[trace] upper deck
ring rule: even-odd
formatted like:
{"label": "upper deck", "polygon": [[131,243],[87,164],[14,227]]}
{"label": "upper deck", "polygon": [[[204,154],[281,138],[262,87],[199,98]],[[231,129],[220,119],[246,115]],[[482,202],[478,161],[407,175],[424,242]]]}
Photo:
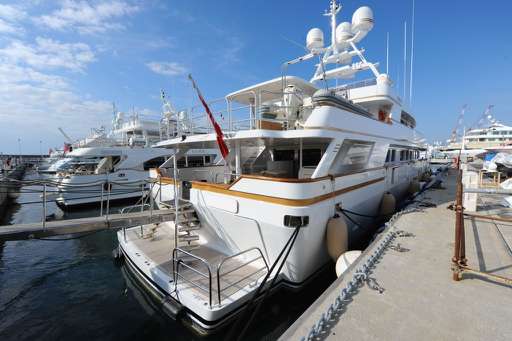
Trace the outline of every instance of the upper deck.
{"label": "upper deck", "polygon": [[[322,117],[329,108],[336,108],[335,117],[348,117],[355,123],[349,128],[353,131],[367,131],[369,125],[375,125],[374,134],[386,137],[395,137],[400,140],[409,139],[416,134],[409,128],[414,128],[415,122],[411,115],[402,110],[400,98],[394,94],[391,82],[386,75],[377,79],[344,85],[328,90],[318,88],[314,84],[295,76],[278,77],[228,94],[224,99],[212,101],[208,103],[214,117],[228,139],[307,137],[333,137],[331,128],[342,129],[350,122],[340,122],[334,126],[318,125],[318,117]],[[189,109],[180,111],[176,121],[171,121],[169,139],[156,144],[157,146],[188,145],[193,148],[191,144],[199,145],[200,141],[215,141],[214,129],[203,107],[198,105]],[[400,118],[395,120],[394,115]]]}

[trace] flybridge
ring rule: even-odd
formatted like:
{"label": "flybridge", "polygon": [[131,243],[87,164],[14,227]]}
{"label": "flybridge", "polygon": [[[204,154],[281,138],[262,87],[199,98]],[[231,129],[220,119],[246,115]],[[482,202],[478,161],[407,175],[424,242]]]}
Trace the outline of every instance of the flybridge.
{"label": "flybridge", "polygon": [[[357,72],[370,69],[377,79],[380,74],[376,67],[379,63],[372,63],[366,60],[364,56],[364,49],[359,49],[355,44],[359,42],[373,29],[374,21],[372,10],[368,6],[361,7],[354,12],[351,22],[343,22],[338,25],[336,17],[341,8],[339,4],[333,0],[328,11],[324,15],[330,17],[331,25],[331,42],[330,46],[324,47],[324,33],[318,28],[314,28],[309,31],[306,38],[306,47],[310,52],[306,55],[287,62],[283,65],[287,66],[320,56],[320,62],[316,65],[316,70],[310,81],[312,82],[337,78],[346,79],[353,78]],[[330,64],[342,65],[330,70],[326,70],[326,66]],[[352,64],[352,59],[357,56],[361,60]]]}

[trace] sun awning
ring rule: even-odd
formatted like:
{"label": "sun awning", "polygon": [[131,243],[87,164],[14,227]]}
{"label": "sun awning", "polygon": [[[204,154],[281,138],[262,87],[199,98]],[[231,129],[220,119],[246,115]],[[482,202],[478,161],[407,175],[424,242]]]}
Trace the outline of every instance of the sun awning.
{"label": "sun awning", "polygon": [[285,77],[280,77],[254,85],[229,94],[226,96],[226,100],[248,105],[255,103],[255,95],[259,99],[261,95],[261,102],[264,102],[281,98],[282,96],[283,82],[286,86],[293,85],[302,90],[306,95],[311,96],[319,89],[311,83],[298,77],[292,76],[287,76]]}

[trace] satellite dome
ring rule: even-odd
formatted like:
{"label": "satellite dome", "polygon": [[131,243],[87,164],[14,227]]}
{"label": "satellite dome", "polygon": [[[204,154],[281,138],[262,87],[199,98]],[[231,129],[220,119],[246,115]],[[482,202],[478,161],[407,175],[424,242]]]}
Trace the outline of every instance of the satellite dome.
{"label": "satellite dome", "polygon": [[352,39],[354,35],[352,31],[352,24],[349,22],[344,22],[340,24],[339,24],[336,29],[336,43],[339,44],[344,44],[347,40]]}
{"label": "satellite dome", "polygon": [[374,19],[373,12],[370,7],[364,6],[357,9],[354,13],[352,19],[352,28],[354,33],[357,33],[359,31],[367,32],[373,29],[374,23]]}
{"label": "satellite dome", "polygon": [[322,31],[318,28],[313,28],[307,33],[306,42],[306,46],[310,51],[316,49],[323,48],[324,46],[324,36]]}

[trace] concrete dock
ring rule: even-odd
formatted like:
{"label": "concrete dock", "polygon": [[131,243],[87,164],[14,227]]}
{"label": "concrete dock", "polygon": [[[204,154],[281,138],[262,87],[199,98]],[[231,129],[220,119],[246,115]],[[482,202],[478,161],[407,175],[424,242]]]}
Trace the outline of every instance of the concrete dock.
{"label": "concrete dock", "polygon": [[[455,201],[456,179],[455,171],[451,171],[444,179],[443,189],[431,189],[418,198],[417,210],[400,216],[363,254],[359,261],[354,264],[323,293],[281,337],[282,340],[321,339],[344,340],[512,340],[512,286],[470,274],[464,274],[461,281],[454,281],[451,268],[454,251],[455,212],[447,207]],[[466,251],[468,266],[474,269],[501,276],[512,278],[512,223],[471,217],[465,217]],[[385,235],[394,231],[400,231],[371,266],[367,277],[333,309],[333,304],[341,292],[360,270],[365,258],[373,254]],[[322,327],[311,333],[313,326],[318,326],[318,320],[324,320]],[[427,202],[437,206],[428,208]],[[511,213],[503,209],[502,214]]]}

